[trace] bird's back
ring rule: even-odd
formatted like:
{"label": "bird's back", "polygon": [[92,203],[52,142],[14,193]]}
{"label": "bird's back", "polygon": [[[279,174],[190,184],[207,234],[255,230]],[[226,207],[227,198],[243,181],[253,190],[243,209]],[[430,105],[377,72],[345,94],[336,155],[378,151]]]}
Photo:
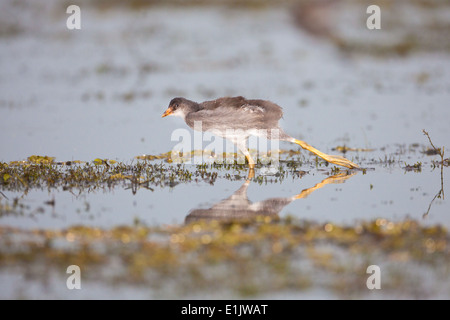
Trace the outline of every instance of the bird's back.
{"label": "bird's back", "polygon": [[204,102],[200,104],[200,110],[187,116],[186,121],[189,126],[193,127],[195,121],[202,121],[202,126],[204,131],[214,129],[223,130],[232,129],[237,130],[260,129],[268,129],[277,128],[279,119],[283,116],[282,108],[276,104],[270,101],[257,99],[246,99],[241,96],[236,97],[225,97],[214,100]]}

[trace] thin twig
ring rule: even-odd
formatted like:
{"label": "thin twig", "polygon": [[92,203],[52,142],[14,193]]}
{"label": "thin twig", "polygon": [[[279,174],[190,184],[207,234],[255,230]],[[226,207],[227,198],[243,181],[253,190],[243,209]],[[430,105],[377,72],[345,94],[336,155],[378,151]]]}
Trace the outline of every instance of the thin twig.
{"label": "thin twig", "polygon": [[428,210],[423,214],[423,218],[425,218],[429,213],[431,209],[431,207],[433,203],[436,198],[440,198],[440,194],[442,193],[443,195],[443,189],[441,189],[434,197],[431,201],[429,205]]}
{"label": "thin twig", "polygon": [[8,200],[9,200],[7,196],[2,192],[0,190],[0,194]]}
{"label": "thin twig", "polygon": [[436,148],[432,142],[430,137],[428,133],[428,132],[423,129],[422,132],[423,130],[424,135],[426,135],[427,136],[430,143],[434,150],[440,155],[441,159],[441,163],[443,166],[444,162],[444,146],[441,150],[441,148]]}
{"label": "thin twig", "polygon": [[431,209],[432,204],[436,198],[441,198],[441,196],[443,200],[445,199],[443,183],[443,176],[444,156],[444,147],[440,148],[436,148],[432,142],[428,132],[423,129],[423,133],[427,136],[430,143],[434,150],[439,154],[441,158],[440,169],[441,187],[439,191],[434,197],[431,201],[427,210],[423,217],[424,218],[428,215]]}
{"label": "thin twig", "polygon": [[426,135],[428,138],[430,143],[433,148],[434,149],[440,153],[440,149],[436,148],[432,142],[430,137],[428,133],[425,129],[422,130],[425,136]]}

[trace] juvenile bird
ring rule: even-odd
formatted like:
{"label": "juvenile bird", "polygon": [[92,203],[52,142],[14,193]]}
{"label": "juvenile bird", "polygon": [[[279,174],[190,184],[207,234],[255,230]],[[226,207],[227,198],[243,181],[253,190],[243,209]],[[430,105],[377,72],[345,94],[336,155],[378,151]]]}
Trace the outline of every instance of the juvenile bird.
{"label": "juvenile bird", "polygon": [[201,131],[208,131],[221,137],[232,141],[243,153],[247,158],[251,171],[255,167],[255,163],[250,154],[247,147],[248,138],[252,135],[266,138],[292,142],[311,152],[325,160],[331,163],[349,168],[359,168],[358,165],[341,156],[335,155],[328,155],[316,149],[307,143],[289,136],[280,128],[278,123],[283,114],[282,108],[276,104],[270,101],[257,99],[246,99],[240,95],[236,97],[224,97],[209,101],[199,103],[180,97],[172,99],[167,109],[162,116],[174,115],[183,118],[188,126],[194,129],[194,122],[201,121]]}

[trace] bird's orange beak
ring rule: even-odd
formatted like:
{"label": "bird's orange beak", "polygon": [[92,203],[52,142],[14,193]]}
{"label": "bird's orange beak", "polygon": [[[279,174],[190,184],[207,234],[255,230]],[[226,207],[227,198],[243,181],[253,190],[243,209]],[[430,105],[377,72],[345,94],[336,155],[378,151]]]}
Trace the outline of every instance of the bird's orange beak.
{"label": "bird's orange beak", "polygon": [[172,108],[168,107],[170,108],[166,108],[168,109],[163,113],[162,117],[165,117],[172,114],[173,112]]}

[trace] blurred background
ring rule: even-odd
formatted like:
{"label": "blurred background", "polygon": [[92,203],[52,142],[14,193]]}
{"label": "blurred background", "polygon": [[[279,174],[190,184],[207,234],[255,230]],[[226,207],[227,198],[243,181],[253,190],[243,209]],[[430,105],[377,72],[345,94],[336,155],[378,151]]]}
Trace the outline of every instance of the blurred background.
{"label": "blurred background", "polygon": [[[179,142],[170,140],[173,130],[188,127],[179,117],[160,118],[172,98],[181,96],[198,102],[228,95],[271,100],[285,109],[281,124],[285,131],[326,153],[337,154],[336,146],[354,148],[344,156],[371,170],[356,173],[343,184],[331,184],[302,199],[270,213],[288,224],[292,217],[324,226],[348,226],[359,235],[364,221],[374,221],[367,248],[340,245],[345,233],[333,233],[324,243],[319,232],[317,253],[295,233],[296,242],[293,251],[261,241],[257,232],[254,251],[241,245],[243,260],[233,258],[202,264],[203,244],[175,260],[183,249],[173,252],[172,230],[234,195],[237,189],[243,191],[242,200],[244,204],[273,203],[267,199],[289,197],[321,186],[336,169],[317,162],[307,151],[293,157],[294,169],[284,164],[283,175],[264,175],[259,167],[252,183],[245,182],[246,170],[209,168],[217,180],[200,179],[197,166],[185,166],[194,176],[186,182],[171,179],[178,173],[177,167],[159,160],[145,162],[146,167],[159,166],[169,181],[136,190],[128,178],[121,184],[84,184],[28,187],[21,179],[17,189],[10,188],[4,175],[0,187],[0,298],[179,298],[342,298],[449,298],[448,229],[450,225],[449,206],[443,195],[450,187],[446,168],[440,165],[421,129],[427,129],[435,145],[450,150],[450,2],[446,0],[186,0],[121,1],[117,0],[4,0],[0,1],[0,162],[23,160],[32,155],[55,157],[55,161],[83,160],[102,171],[106,166],[91,163],[95,158],[119,160],[136,166],[138,155],[167,153]],[[83,276],[83,289],[76,294],[65,288],[67,261],[88,266]],[[387,278],[377,296],[366,289],[367,264],[381,263]],[[125,233],[140,226],[161,227],[166,237],[151,231],[147,247]],[[367,7],[375,4],[381,8],[381,30],[367,29]],[[81,10],[81,30],[67,29],[68,5],[78,5]],[[75,240],[70,230],[95,232],[91,247]],[[97,238],[99,232],[117,227],[124,237],[111,244],[108,232]],[[377,232],[384,227],[393,234],[406,227],[392,243],[382,242],[388,238]],[[425,232],[409,229],[411,219],[432,227]],[[46,237],[48,230],[63,230],[63,236]],[[271,241],[285,237],[276,228]],[[279,143],[282,149],[299,148],[287,143]],[[95,245],[104,238],[107,251]],[[36,230],[41,230],[42,241],[35,241]],[[69,170],[74,167],[54,165],[59,170]],[[275,255],[265,256],[264,247]],[[146,283],[140,276],[150,275]]]}
{"label": "blurred background", "polygon": [[[181,119],[160,118],[169,101],[176,96],[202,101],[228,95],[239,95],[272,100],[284,108],[285,114],[282,124],[291,135],[305,140],[325,152],[338,144],[364,148],[382,148],[396,143],[405,144],[423,142],[422,128],[428,129],[438,144],[446,144],[444,137],[450,136],[448,103],[450,94],[450,4],[444,0],[385,0],[381,1],[333,0],[291,0],[281,1],[247,0],[183,1],[179,0],[129,1],[100,0],[92,1],[24,1],[4,0],[0,5],[0,113],[3,132],[0,138],[0,161],[22,160],[32,154],[55,156],[57,160],[91,160],[97,157],[128,160],[140,154],[152,154],[170,151],[176,143],[169,140],[171,131],[185,126]],[[381,7],[381,30],[370,30],[366,27],[367,7],[375,3]],[[81,7],[81,30],[68,30],[66,8],[72,4]]]}

